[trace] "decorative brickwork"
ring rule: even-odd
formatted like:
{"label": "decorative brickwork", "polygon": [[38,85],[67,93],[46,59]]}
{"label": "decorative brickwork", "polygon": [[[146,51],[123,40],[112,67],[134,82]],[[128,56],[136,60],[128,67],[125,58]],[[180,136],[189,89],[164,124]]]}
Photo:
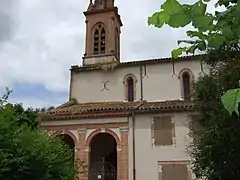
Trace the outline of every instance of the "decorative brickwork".
{"label": "decorative brickwork", "polygon": [[59,135],[64,134],[68,135],[73,139],[75,146],[78,144],[77,139],[74,134],[67,130],[63,130],[65,129],[61,130],[62,131],[59,130],[53,133],[50,137],[57,137]]}
{"label": "decorative brickwork", "polygon": [[[107,133],[113,136],[116,141],[117,145],[117,180],[128,180],[128,167],[129,169],[128,161],[129,157],[128,156],[128,124],[126,123],[112,123],[108,124],[89,124],[78,126],[58,126],[44,127],[45,130],[51,131],[55,130],[55,133],[52,134],[51,137],[55,137],[58,135],[62,134],[66,134],[70,136],[74,141],[76,147],[75,148],[75,159],[80,159],[80,160],[85,162],[85,164],[89,165],[89,156],[91,151],[90,147],[91,141],[93,137],[100,133]],[[88,167],[87,169],[86,167],[85,172],[79,174],[77,178],[80,180],[88,180]],[[120,132],[120,139],[118,136],[112,129],[117,129],[115,128],[119,128]],[[78,133],[78,137],[74,137],[76,136],[68,130],[79,132]],[[94,129],[95,129],[87,138],[87,131]]]}

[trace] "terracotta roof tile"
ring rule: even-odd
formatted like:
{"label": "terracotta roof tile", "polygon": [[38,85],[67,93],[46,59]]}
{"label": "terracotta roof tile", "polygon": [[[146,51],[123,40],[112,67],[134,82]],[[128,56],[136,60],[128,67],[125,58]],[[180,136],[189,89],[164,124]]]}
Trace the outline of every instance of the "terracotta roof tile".
{"label": "terracotta roof tile", "polygon": [[[122,62],[117,65],[116,68],[119,68],[129,66],[134,66],[142,64],[152,64],[163,63],[175,61],[182,61],[198,59],[201,57],[204,57],[204,55],[196,55],[192,56],[184,56],[176,58],[162,58],[154,59],[142,60],[132,61]],[[81,66],[75,65],[71,67],[71,71],[79,72],[84,71],[101,70],[103,70],[102,69],[101,65],[89,65]]]}
{"label": "terracotta roof tile", "polygon": [[62,106],[56,108],[45,113],[41,114],[42,120],[58,120],[84,118],[91,118],[116,117],[126,116],[130,114],[133,109],[137,113],[144,113],[156,111],[160,112],[175,111],[193,111],[196,107],[194,103],[190,101],[173,100],[171,101],[163,101],[149,102],[145,101],[129,102],[125,102],[121,101],[117,102],[98,102],[86,103],[76,104],[66,103]]}
{"label": "terracotta roof tile", "polygon": [[48,112],[46,113],[49,114],[78,114],[95,112],[99,112],[108,111],[108,112],[115,111],[121,111],[130,110],[138,106],[139,105],[141,105],[141,102],[125,102],[122,101],[118,102],[99,102],[83,103],[74,105],[64,106],[63,107],[59,106],[59,107]]}

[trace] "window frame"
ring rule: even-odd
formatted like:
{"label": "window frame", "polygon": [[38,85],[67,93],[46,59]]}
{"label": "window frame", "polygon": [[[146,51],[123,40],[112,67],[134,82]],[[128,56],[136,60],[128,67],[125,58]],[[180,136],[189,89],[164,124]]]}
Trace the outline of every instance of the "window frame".
{"label": "window frame", "polygon": [[[186,100],[190,100],[192,99],[193,89],[194,76],[191,70],[187,68],[182,69],[179,73],[178,78],[180,81],[181,97],[182,99]],[[186,73],[188,73],[189,77],[189,97],[186,97],[185,92],[184,84],[183,79],[183,75]]]}
{"label": "window frame", "polygon": [[[164,147],[175,146],[176,148],[176,131],[175,133],[176,129],[175,124],[173,117],[174,116],[168,115],[162,115],[160,116],[154,116],[152,120],[151,131],[152,131],[151,135],[152,133],[152,146],[157,147]],[[155,129],[155,120],[159,118],[169,118],[171,122],[170,121],[171,125],[171,129],[172,137],[171,135],[172,139],[172,144],[156,144]]]}
{"label": "window frame", "polygon": [[[92,42],[93,48],[92,46],[93,55],[97,55],[106,53],[106,33],[107,35],[106,30],[104,24],[101,22],[99,22],[95,24],[92,30]],[[96,38],[96,31],[98,31],[98,35]],[[102,42],[104,42],[104,46],[102,46]],[[100,49],[103,47],[104,50]],[[103,32],[104,30],[104,33],[101,33]],[[97,47],[96,45],[97,42]],[[95,50],[96,47],[96,52]],[[104,37],[103,35],[104,34]]]}
{"label": "window frame", "polygon": [[[125,101],[132,102],[134,102],[136,99],[136,88],[137,78],[132,74],[128,74],[123,78],[124,90],[124,97]],[[133,101],[129,101],[129,89],[128,82],[127,82],[130,77],[132,78],[133,82]]]}

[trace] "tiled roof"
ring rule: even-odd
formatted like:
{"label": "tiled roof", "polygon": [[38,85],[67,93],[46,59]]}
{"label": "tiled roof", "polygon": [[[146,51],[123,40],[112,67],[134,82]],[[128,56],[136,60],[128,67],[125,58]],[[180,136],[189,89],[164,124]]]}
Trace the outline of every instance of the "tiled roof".
{"label": "tiled roof", "polygon": [[119,101],[115,102],[103,102],[81,103],[79,104],[73,101],[71,101],[48,112],[43,115],[43,119],[47,120],[58,119],[67,119],[88,118],[105,117],[122,116],[126,116],[130,114],[133,109],[137,113],[144,113],[156,111],[158,112],[179,111],[192,111],[195,109],[195,105],[192,101],[175,100],[170,101],[162,101],[148,102],[146,101],[128,102]]}
{"label": "tiled roof", "polygon": [[[184,61],[198,59],[201,57],[203,57],[203,55],[197,55],[193,56],[184,56],[177,58],[164,58],[154,59],[142,60],[134,61],[122,62],[117,65],[116,68],[120,68],[128,66],[136,66],[142,64],[152,64],[163,63],[175,61]],[[81,72],[82,71],[103,70],[102,69],[101,65],[91,65],[79,66],[75,65],[71,67],[71,71]]]}

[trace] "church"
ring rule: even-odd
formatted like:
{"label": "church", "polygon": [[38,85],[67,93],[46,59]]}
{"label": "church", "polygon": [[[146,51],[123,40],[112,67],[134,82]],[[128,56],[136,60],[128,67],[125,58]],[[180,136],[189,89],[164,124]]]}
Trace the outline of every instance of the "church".
{"label": "church", "polygon": [[194,121],[197,117],[196,106],[192,100],[194,80],[207,69],[202,66],[201,56],[188,56],[176,58],[169,58],[149,59],[138,61],[121,62],[120,46],[121,40],[121,28],[123,24],[117,8],[114,4],[114,0],[90,0],[89,6],[84,13],[86,20],[86,32],[85,53],[83,57],[81,66],[77,65],[71,67],[70,72],[69,101],[39,116],[38,121],[40,128],[47,132],[50,137],[62,136],[64,140],[74,152],[74,158],[83,161],[87,164],[86,170],[78,175],[78,180],[191,180],[195,178],[191,170],[191,161],[188,150],[188,146],[194,138]]}

